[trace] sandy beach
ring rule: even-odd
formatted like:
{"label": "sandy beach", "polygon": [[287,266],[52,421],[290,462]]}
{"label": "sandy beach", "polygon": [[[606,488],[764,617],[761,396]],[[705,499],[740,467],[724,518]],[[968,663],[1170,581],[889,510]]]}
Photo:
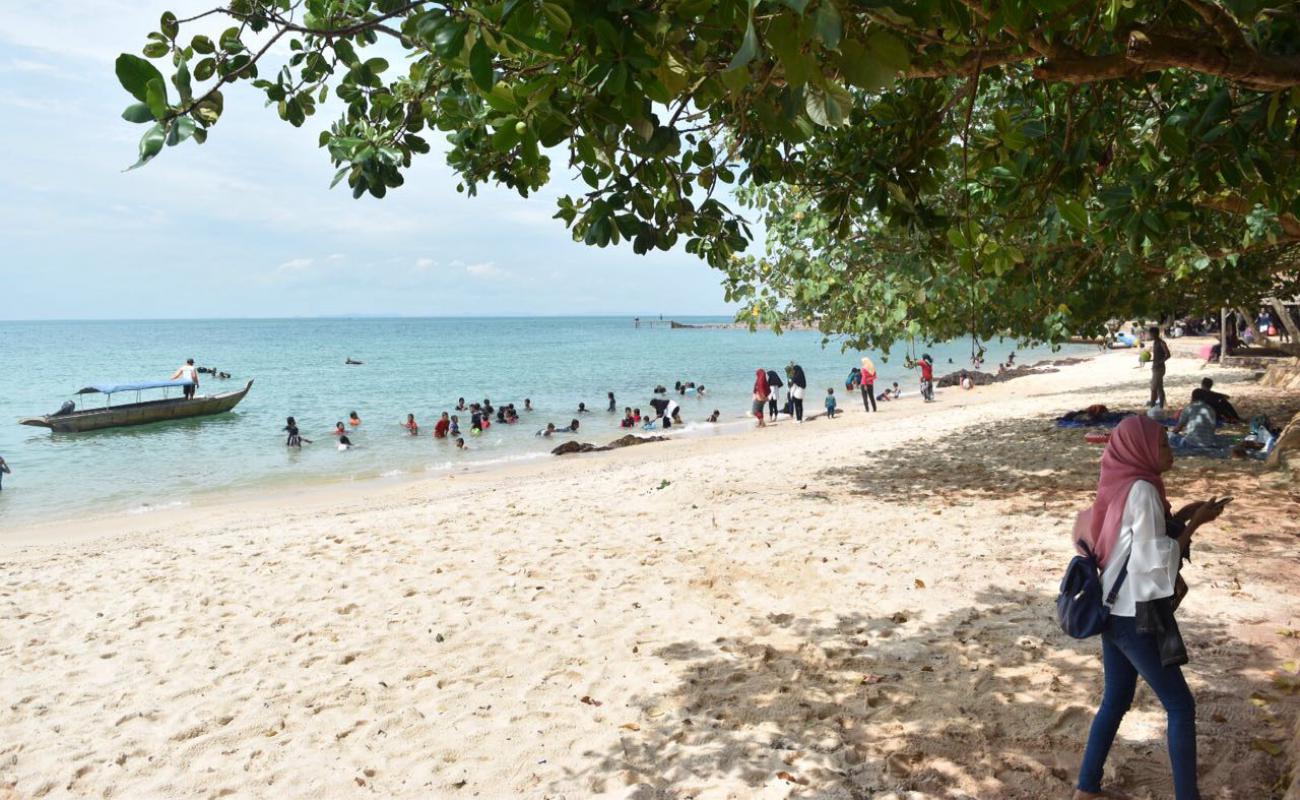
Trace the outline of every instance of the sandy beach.
{"label": "sandy beach", "polygon": [[[489,472],[228,498],[186,508],[4,530],[0,543],[1,798],[391,797],[396,798],[1068,798],[1101,684],[1098,640],[1073,642],[1057,630],[1052,608],[1075,512],[1091,499],[1101,450],[1050,418],[1100,401],[1114,409],[1141,408],[1148,376],[1131,353],[1110,353],[1080,364],[969,392],[947,389],[929,406],[912,396],[869,416],[841,393],[842,418],[537,462]],[[1167,481],[1174,504],[1215,493],[1238,499],[1197,541],[1180,619],[1192,659],[1185,671],[1197,699],[1202,793],[1223,800],[1282,797],[1287,747],[1300,706],[1300,508],[1296,496],[1261,479],[1260,463],[1181,459]],[[1162,709],[1144,685],[1107,764],[1110,783],[1138,799],[1171,797]],[[1246,414],[1295,412],[1295,397],[1250,384],[1251,372],[1201,368],[1197,359],[1175,358],[1166,379],[1172,403],[1208,373]]]}

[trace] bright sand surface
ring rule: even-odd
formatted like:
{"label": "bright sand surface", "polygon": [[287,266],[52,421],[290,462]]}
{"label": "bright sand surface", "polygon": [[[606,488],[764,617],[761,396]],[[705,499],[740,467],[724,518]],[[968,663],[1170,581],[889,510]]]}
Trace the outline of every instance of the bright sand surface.
{"label": "bright sand surface", "polygon": [[[976,391],[944,390],[932,406],[907,398],[868,418],[854,398],[837,391],[845,417],[734,435],[686,440],[414,482],[338,486],[3,532],[0,555],[0,797],[210,798],[215,797],[1068,798],[1101,683],[1098,640],[1070,641],[1056,629],[1052,607],[1074,513],[1090,500],[1101,450],[1048,418],[1095,402],[1139,408],[1147,379],[1130,351]],[[1238,498],[1216,525],[1199,533],[1180,619],[1193,661],[1185,670],[1197,698],[1203,793],[1208,799],[1274,797],[1285,765],[1281,747],[1298,713],[1299,527],[1295,496],[1260,484],[1257,463],[1181,460],[1168,480],[1174,505],[1218,491]],[[1143,685],[1110,756],[1108,780],[1137,799],[1171,797],[1159,704]],[[1279,414],[1296,400],[1246,383],[1247,372],[1211,370],[1244,412]],[[1181,399],[1204,373],[1192,359],[1174,359],[1167,384]]]}

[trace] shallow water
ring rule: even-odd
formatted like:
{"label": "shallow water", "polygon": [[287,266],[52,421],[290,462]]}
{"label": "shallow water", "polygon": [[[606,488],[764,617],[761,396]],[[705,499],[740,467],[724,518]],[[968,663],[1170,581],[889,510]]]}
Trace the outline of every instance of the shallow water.
{"label": "shallow water", "polygon": [[[772,333],[725,329],[634,328],[631,318],[501,318],[0,322],[0,453],[13,469],[0,493],[0,524],[104,510],[147,510],[186,502],[197,493],[332,479],[351,480],[453,469],[460,465],[544,457],[559,441],[533,436],[547,421],[567,425],[581,400],[593,411],[581,416],[581,440],[602,443],[619,435],[618,420],[625,405],[647,409],[652,387],[690,380],[708,387],[708,396],[680,398],[687,435],[744,427],[755,366],[779,370],[792,359],[803,365],[809,380],[807,412],[822,411],[826,387],[834,387],[841,407],[861,400],[844,395],[843,379],[861,357],[812,332]],[[167,379],[185,358],[232,373],[226,382],[203,376],[202,393],[235,390],[251,377],[257,381],[248,396],[231,414],[80,434],[60,434],[16,424],[17,418],[52,412],[84,384]],[[537,409],[512,426],[495,425],[478,437],[466,436],[469,453],[430,436],[439,412],[452,409],[461,395],[469,402],[489,397],[496,406],[529,398]],[[914,394],[917,374],[902,368],[906,345],[898,345],[887,363],[873,352],[884,385],[896,380]],[[930,346],[938,375],[969,363],[969,341]],[[364,423],[350,435],[357,447],[338,453],[329,431],[355,409]],[[300,450],[283,447],[285,416],[295,415],[304,436],[316,442]],[[1010,342],[990,345],[986,362],[997,365],[1014,346]],[[408,413],[415,413],[422,435],[410,438],[399,425]],[[1016,351],[1020,364],[1053,355],[1046,349]],[[607,413],[606,391],[615,391],[619,414]],[[723,426],[703,422],[711,410],[721,410]],[[344,366],[348,357],[365,361],[363,366]],[[90,405],[103,403],[103,396],[88,395]],[[460,422],[468,433],[468,412]],[[695,318],[686,322],[726,321]]]}

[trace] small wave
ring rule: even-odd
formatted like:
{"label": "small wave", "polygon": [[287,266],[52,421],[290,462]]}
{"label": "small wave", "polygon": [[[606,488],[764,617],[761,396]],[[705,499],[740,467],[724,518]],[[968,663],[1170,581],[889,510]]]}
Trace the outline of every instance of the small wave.
{"label": "small wave", "polygon": [[175,509],[189,506],[188,502],[178,500],[159,504],[143,503],[137,506],[130,508],[127,513],[134,515],[151,513],[159,511]]}

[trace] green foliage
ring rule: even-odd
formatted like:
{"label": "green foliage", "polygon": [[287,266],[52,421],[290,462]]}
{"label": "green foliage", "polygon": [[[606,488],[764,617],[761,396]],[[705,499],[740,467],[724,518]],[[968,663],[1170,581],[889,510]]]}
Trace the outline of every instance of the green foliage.
{"label": "green foliage", "polygon": [[[319,142],[354,195],[380,197],[403,184],[403,171],[441,135],[463,192],[494,182],[527,196],[550,181],[556,158],[587,188],[558,202],[557,215],[579,241],[602,247],[629,241],[637,253],[682,246],[725,273],[728,296],[745,303],[744,319],[777,323],[796,315],[862,343],[886,343],[895,337],[1014,334],[1049,340],[1096,329],[1109,318],[1248,300],[1273,286],[1299,233],[1300,11],[1188,0],[1093,5],[1041,0],[1031,3],[811,0],[501,0],[234,0],[218,11],[235,23],[218,36],[186,35],[190,22],[165,13],[143,48],[145,57],[168,63],[169,82],[151,61],[125,53],[117,62],[118,79],[135,100],[122,118],[150,126],[140,144],[140,165],[188,137],[201,143],[223,113],[223,89],[247,83],[287,122],[298,127],[330,100],[341,110]],[[752,233],[731,199],[735,188],[769,231],[767,255],[742,257]],[[383,38],[409,54],[398,66],[365,53]],[[263,63],[276,42],[290,54],[277,69]]]}

